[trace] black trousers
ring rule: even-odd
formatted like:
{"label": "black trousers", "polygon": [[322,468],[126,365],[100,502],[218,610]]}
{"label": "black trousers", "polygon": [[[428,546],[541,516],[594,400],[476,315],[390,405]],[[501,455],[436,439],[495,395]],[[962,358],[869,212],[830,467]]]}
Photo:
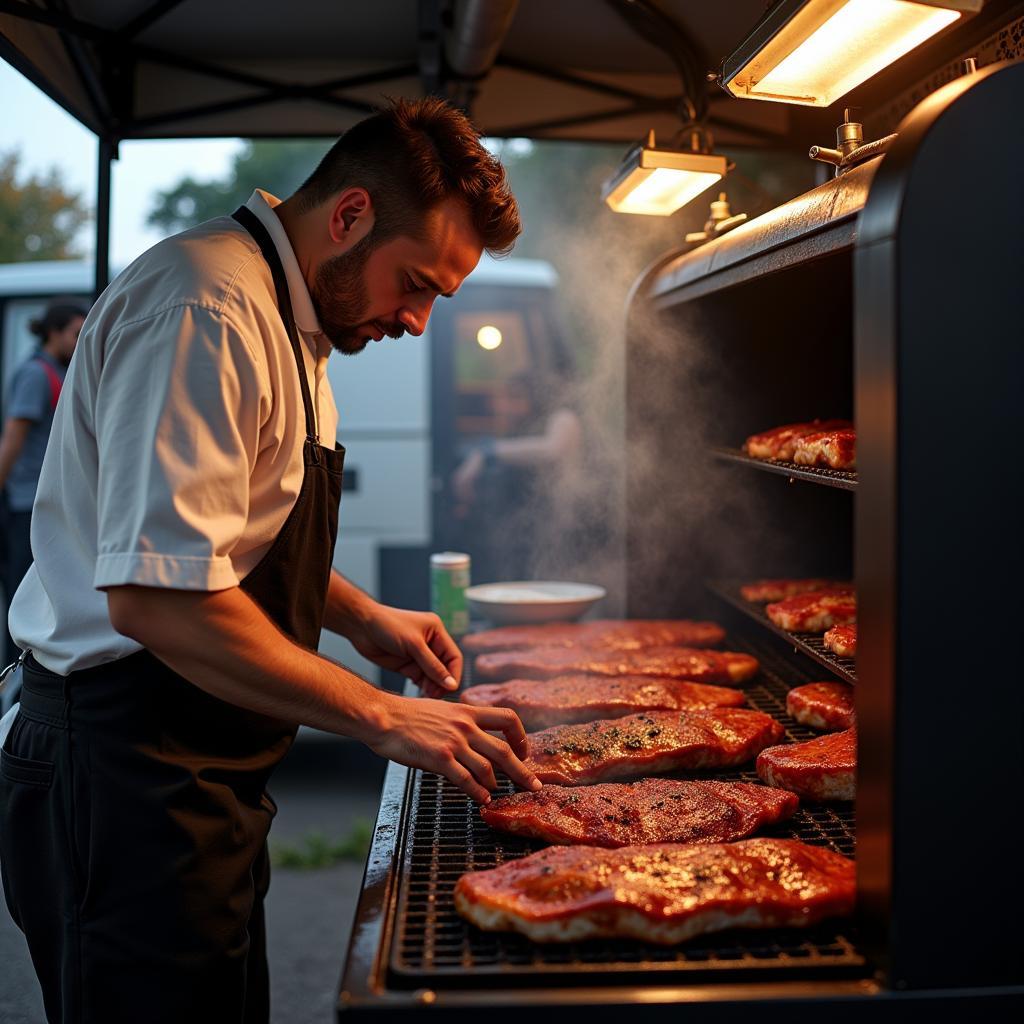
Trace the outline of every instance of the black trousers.
{"label": "black trousers", "polygon": [[[30,533],[31,511],[17,511],[5,510],[2,517],[6,543],[2,582],[8,609],[15,592],[33,561],[30,544]],[[5,645],[3,666],[9,664],[17,660],[21,652],[10,635],[5,614],[4,619],[4,629]]]}
{"label": "black trousers", "polygon": [[50,1024],[264,1024],[270,1018],[263,903],[271,875],[265,840],[276,808],[263,789],[264,776],[241,770],[228,754],[220,762],[199,752],[189,736],[222,731],[214,707],[205,708],[200,690],[176,699],[173,691],[123,669],[108,674],[91,670],[73,684],[41,668],[30,657],[25,666],[20,710],[0,755],[0,847],[6,900],[13,918],[26,935]]}

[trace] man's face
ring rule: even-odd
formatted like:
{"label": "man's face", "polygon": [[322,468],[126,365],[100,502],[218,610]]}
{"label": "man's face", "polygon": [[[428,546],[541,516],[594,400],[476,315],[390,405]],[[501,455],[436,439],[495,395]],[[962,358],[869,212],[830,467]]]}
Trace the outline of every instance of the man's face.
{"label": "man's face", "polygon": [[464,203],[447,199],[427,215],[422,239],[399,235],[375,247],[372,232],[347,252],[325,260],[317,269],[311,295],[322,330],[337,350],[347,355],[361,352],[370,340],[379,341],[386,335],[397,339],[407,332],[419,337],[424,331],[437,295],[451,296],[477,264],[483,250]]}

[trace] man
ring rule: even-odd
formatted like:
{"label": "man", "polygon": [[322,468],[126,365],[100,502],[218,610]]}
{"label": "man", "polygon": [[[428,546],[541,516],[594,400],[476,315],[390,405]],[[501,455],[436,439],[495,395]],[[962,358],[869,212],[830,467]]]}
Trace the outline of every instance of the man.
{"label": "man", "polygon": [[315,653],[321,625],[341,633],[377,664],[407,674],[432,697],[457,687],[462,657],[436,616],[382,607],[331,570],[343,450],[334,446],[337,416],[324,370],[330,346],[350,355],[384,336],[421,335],[436,298],[455,292],[485,249],[507,252],[520,230],[518,212],[499,166],[461,114],[432,99],[397,105],[346,132],[303,186],[283,204],[258,190],[242,209],[166,240],[135,261],[104,293],[86,320],[45,459],[32,525],[34,563],[13,602],[11,632],[27,651],[22,701],[6,742],[0,792],[0,846],[9,906],[28,939],[50,1021],[233,1023],[269,1019],[262,906],[269,875],[265,840],[274,811],[265,783],[302,723],[357,738],[385,757],[444,774],[478,801],[486,801],[498,766],[522,787],[540,788],[524,764],[526,737],[514,713],[383,693]]}
{"label": "man", "polygon": [[[77,299],[61,297],[50,301],[41,317],[30,322],[29,329],[39,340],[38,350],[17,369],[12,379],[6,407],[6,418],[0,438],[0,489],[3,493],[4,506],[2,518],[6,554],[3,576],[4,593],[9,602],[31,563],[29,528],[32,508],[43,458],[62,384],[86,314],[84,306]],[[15,660],[20,654],[8,632],[4,665]]]}

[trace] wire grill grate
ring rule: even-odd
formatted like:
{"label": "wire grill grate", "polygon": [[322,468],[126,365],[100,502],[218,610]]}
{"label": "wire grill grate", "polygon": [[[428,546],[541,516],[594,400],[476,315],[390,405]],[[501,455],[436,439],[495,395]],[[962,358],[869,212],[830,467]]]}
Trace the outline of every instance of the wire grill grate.
{"label": "wire grill grate", "polygon": [[707,584],[710,591],[767,629],[788,641],[794,648],[818,662],[844,681],[852,685],[856,685],[856,658],[840,657],[824,646],[822,635],[818,634],[790,632],[774,624],[766,614],[763,605],[747,601],[741,596],[738,583],[717,581]]}
{"label": "wire grill grate", "polygon": [[[677,947],[662,947],[629,940],[599,940],[561,945],[539,945],[513,933],[485,933],[466,923],[455,911],[452,890],[465,871],[488,869],[541,848],[546,844],[492,831],[483,822],[471,801],[441,776],[417,771],[411,777],[389,964],[392,983],[399,986],[481,987],[495,981],[505,985],[544,982],[592,983],[596,974],[625,981],[656,971],[663,982],[675,974],[690,981],[703,976],[764,976],[770,972],[792,972],[863,974],[868,970],[847,922],[825,922],[813,928],[725,932],[697,938]],[[796,723],[785,714],[785,694],[790,687],[809,680],[811,675],[790,665],[772,651],[733,638],[728,649],[750,651],[762,661],[762,673],[744,689],[750,706],[771,714],[785,725],[788,738],[796,742],[816,734]],[[854,818],[852,805],[803,806],[794,818],[763,831],[762,835],[796,838],[812,844],[828,846],[850,857],[854,852]],[[714,778],[757,781],[752,769],[716,773]],[[512,792],[511,783],[502,779],[500,793]]]}
{"label": "wire grill grate", "polygon": [[846,490],[856,490],[858,477],[856,470],[839,470],[826,467],[799,465],[795,463],[778,460],[752,458],[739,449],[724,447],[714,447],[711,451],[716,458],[787,477],[791,482],[799,480]]}

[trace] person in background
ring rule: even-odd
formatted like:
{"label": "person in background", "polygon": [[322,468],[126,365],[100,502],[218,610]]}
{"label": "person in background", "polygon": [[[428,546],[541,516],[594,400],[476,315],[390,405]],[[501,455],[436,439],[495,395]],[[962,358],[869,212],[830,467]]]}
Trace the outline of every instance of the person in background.
{"label": "person in background", "polygon": [[[40,341],[40,348],[15,371],[6,405],[6,417],[0,441],[0,488],[3,492],[3,521],[6,546],[2,580],[8,604],[32,562],[30,543],[30,519],[43,459],[61,389],[87,310],[83,304],[72,298],[55,298],[49,303],[42,317],[31,322],[30,330]],[[16,660],[20,653],[5,626],[6,644],[4,666]]]}

